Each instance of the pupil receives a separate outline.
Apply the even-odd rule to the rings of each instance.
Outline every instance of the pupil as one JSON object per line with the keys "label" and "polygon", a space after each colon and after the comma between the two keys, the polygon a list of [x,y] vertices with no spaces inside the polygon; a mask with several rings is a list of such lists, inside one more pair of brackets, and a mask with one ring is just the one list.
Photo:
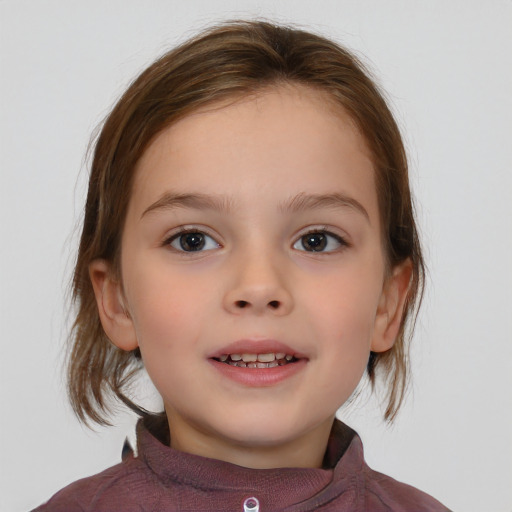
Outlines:
{"label": "pupil", "polygon": [[303,247],[307,250],[316,252],[324,250],[327,244],[327,237],[322,233],[315,233],[304,236],[302,240]]}
{"label": "pupil", "polygon": [[180,244],[183,250],[188,251],[199,251],[204,247],[205,243],[204,235],[200,233],[187,233],[180,236]]}

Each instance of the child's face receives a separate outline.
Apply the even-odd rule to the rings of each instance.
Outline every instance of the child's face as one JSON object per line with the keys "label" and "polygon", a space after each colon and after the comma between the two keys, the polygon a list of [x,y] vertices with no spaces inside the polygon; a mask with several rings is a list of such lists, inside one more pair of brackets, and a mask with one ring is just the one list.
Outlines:
{"label": "child's face", "polygon": [[[333,110],[319,93],[292,87],[273,90],[234,104],[189,116],[164,131],[152,143],[139,162],[122,241],[122,293],[117,289],[104,299],[114,331],[107,332],[114,342],[127,350],[139,345],[147,371],[163,398],[170,424],[172,444],[180,449],[236,462],[229,450],[293,447],[296,453],[307,438],[326,439],[336,410],[348,399],[364,373],[370,350],[383,351],[391,347],[398,325],[394,325],[400,294],[387,283],[373,165],[364,141],[347,116]],[[268,368],[237,367],[232,364],[244,354],[244,360],[253,360],[256,354],[272,354],[260,358],[271,363]],[[283,366],[283,355],[295,356]],[[121,315],[123,306],[129,317]]]}

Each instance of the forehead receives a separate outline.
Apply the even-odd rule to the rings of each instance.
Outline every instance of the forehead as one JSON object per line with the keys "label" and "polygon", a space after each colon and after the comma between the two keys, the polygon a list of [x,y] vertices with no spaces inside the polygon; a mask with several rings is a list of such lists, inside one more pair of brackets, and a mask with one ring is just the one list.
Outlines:
{"label": "forehead", "polygon": [[[370,210],[376,205],[373,164],[370,151],[351,118],[326,93],[295,85],[276,87],[239,99],[213,105],[189,115],[162,131],[148,147],[137,164],[131,205],[140,210],[168,188],[178,192],[197,192],[230,194],[241,199],[259,195],[272,196],[279,190],[281,194],[314,193],[323,194],[332,192],[331,188],[337,187],[357,196],[364,196]],[[379,215],[376,211],[369,211],[370,215]]]}

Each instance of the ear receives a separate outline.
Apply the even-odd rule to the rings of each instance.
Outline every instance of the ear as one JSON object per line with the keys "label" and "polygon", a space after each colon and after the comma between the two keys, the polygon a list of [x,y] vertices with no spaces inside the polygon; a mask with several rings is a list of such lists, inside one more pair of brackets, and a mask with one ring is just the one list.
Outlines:
{"label": "ear", "polygon": [[408,258],[407,260],[393,268],[391,275],[388,276],[384,284],[377,311],[371,348],[372,352],[383,352],[389,350],[394,344],[399,331],[404,310],[405,302],[409,288],[412,275],[412,263]]}
{"label": "ear", "polygon": [[138,347],[138,344],[133,323],[125,307],[121,285],[119,281],[115,279],[109,263],[104,260],[98,259],[90,263],[89,268],[89,274],[94,291],[99,314],[102,325],[105,332],[110,341],[119,348],[126,351],[131,351]]}

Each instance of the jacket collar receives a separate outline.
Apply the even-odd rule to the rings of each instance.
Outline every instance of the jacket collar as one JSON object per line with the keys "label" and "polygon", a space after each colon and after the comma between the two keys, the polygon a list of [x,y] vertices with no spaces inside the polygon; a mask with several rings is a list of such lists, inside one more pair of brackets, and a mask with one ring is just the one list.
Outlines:
{"label": "jacket collar", "polygon": [[274,503],[280,507],[284,505],[302,504],[310,510],[312,506],[318,506],[331,500],[347,490],[356,491],[357,484],[355,475],[361,471],[364,462],[361,442],[356,433],[337,419],[333,424],[324,460],[324,467],[320,469],[299,468],[251,469],[225,462],[182,452],[170,448],[169,432],[165,415],[153,415],[138,421],[137,430],[138,455],[164,485],[175,483],[192,487],[206,493],[226,491],[264,496],[267,503]]}

